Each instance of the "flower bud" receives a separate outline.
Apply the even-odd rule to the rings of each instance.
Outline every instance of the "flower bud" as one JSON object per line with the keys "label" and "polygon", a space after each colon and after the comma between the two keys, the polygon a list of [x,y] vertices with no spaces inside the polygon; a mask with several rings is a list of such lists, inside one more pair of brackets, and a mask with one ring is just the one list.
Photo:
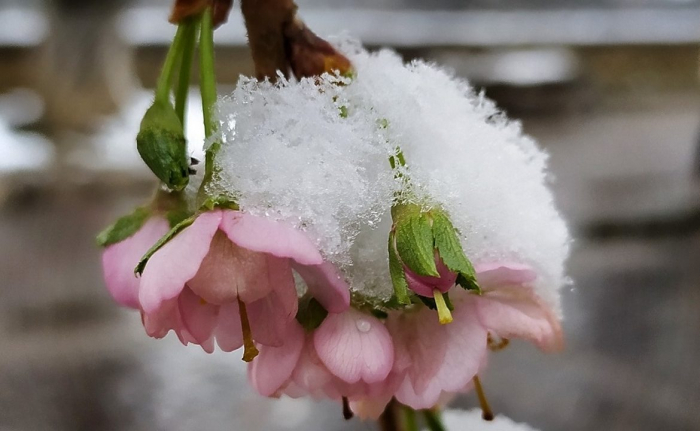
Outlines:
{"label": "flower bud", "polygon": [[156,101],[147,111],[141,123],[140,130],[137,136],[137,149],[143,160],[155,175],[170,188],[178,191],[184,189],[189,181],[189,160],[183,128],[173,107],[168,103]]}
{"label": "flower bud", "polygon": [[449,307],[443,294],[447,293],[451,287],[457,284],[468,290],[479,290],[473,267],[465,255],[455,229],[448,217],[440,208],[424,212],[420,206],[411,204],[399,204],[392,207],[392,216],[394,223],[389,239],[389,250],[390,272],[396,298],[400,304],[410,304],[409,289],[421,297],[434,299],[437,308],[441,315],[441,322],[447,323],[452,320],[449,315]]}

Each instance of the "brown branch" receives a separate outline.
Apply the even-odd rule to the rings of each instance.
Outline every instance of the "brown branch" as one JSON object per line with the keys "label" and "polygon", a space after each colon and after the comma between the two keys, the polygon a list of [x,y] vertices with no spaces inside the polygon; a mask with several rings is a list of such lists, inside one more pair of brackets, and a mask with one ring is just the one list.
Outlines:
{"label": "brown branch", "polygon": [[200,14],[210,5],[213,11],[213,23],[216,28],[227,21],[229,13],[234,0],[175,0],[169,21],[174,24],[180,23],[183,19]]}
{"label": "brown branch", "polygon": [[312,32],[296,15],[297,8],[293,0],[242,0],[241,5],[247,28],[249,41],[255,65],[257,78],[275,80],[279,70],[287,77],[290,69],[297,78],[317,76],[327,72],[338,72],[344,75],[350,73],[352,69],[350,61],[327,42]]}
{"label": "brown branch", "polygon": [[289,65],[283,29],[294,20],[297,8],[293,0],[241,0],[241,7],[247,28],[249,44],[251,49],[256,71],[257,78],[261,80],[265,78],[275,81],[278,69],[287,77],[289,69]]}

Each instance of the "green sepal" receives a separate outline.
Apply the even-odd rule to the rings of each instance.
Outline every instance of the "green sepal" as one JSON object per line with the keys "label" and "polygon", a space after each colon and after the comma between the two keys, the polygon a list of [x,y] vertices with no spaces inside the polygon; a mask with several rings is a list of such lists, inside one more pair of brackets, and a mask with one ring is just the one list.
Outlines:
{"label": "green sepal", "polygon": [[325,319],[329,312],[314,298],[310,295],[307,294],[299,300],[298,310],[296,315],[296,319],[307,332],[311,332],[319,327]]}
{"label": "green sepal", "polygon": [[202,210],[210,211],[217,208],[221,209],[225,209],[238,210],[239,208],[238,204],[234,201],[229,198],[222,195],[207,198],[202,204],[200,208]]}
{"label": "green sepal", "polygon": [[414,213],[404,215],[395,223],[396,245],[396,249],[401,262],[412,271],[418,275],[427,276],[440,277],[435,264],[434,243],[430,220],[427,214]]}
{"label": "green sepal", "polygon": [[349,113],[348,108],[347,106],[343,105],[339,107],[340,115],[341,118],[348,118]]}
{"label": "green sepal", "polygon": [[185,188],[189,181],[189,158],[187,154],[187,146],[182,125],[175,110],[170,103],[157,100],[147,111],[143,118],[137,138],[137,148],[141,157],[154,174],[171,189],[179,191]]}
{"label": "green sepal", "polygon": [[429,213],[433,221],[432,228],[435,246],[441,259],[450,271],[457,273],[458,277],[456,283],[468,290],[480,291],[476,278],[476,274],[472,264],[466,256],[462,247],[455,228],[447,215],[441,210],[433,210]]}
{"label": "green sepal", "polygon": [[397,253],[395,245],[395,233],[391,232],[389,236],[388,248],[389,258],[389,269],[395,297],[396,301],[400,304],[411,304],[409,293],[409,289],[402,264]]}
{"label": "green sepal", "polygon": [[[416,295],[419,300],[431,310],[437,310],[437,306],[435,300],[431,297],[427,297]],[[449,310],[454,312],[454,307],[449,297],[449,292],[442,293],[442,295]]]}
{"label": "green sepal", "polygon": [[96,240],[98,246],[105,247],[122,241],[136,233],[145,223],[151,215],[151,210],[146,207],[138,207],[130,214],[120,218],[110,226],[105,229],[97,235]]}
{"label": "green sepal", "polygon": [[148,261],[153,255],[156,252],[183,230],[191,225],[196,219],[197,215],[194,215],[185,219],[176,225],[167,233],[156,242],[144,255],[140,260],[134,270],[134,273],[140,275],[146,267]]}
{"label": "green sepal", "polygon": [[184,220],[191,216],[193,214],[189,211],[184,209],[177,209],[166,212],[166,215],[169,225],[172,229],[174,227]]}

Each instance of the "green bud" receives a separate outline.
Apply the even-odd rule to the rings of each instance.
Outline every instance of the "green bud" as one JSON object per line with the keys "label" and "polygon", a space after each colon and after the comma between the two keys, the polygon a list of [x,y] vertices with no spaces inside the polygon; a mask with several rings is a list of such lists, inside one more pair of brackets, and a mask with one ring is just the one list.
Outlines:
{"label": "green bud", "polygon": [[170,188],[178,191],[184,189],[189,181],[189,160],[183,127],[174,109],[169,103],[156,101],[148,110],[143,118],[137,138],[137,148],[143,160],[155,175]]}

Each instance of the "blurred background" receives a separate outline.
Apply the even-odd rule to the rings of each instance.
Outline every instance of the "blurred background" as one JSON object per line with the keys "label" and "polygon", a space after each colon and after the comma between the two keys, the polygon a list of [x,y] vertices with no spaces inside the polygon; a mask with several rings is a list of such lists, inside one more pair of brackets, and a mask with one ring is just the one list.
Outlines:
{"label": "blurred background", "polygon": [[[298,0],[303,19],[321,36],[345,31],[372,47],[391,46],[407,58],[424,57],[448,66],[493,98],[550,152],[555,195],[577,239],[568,269],[575,284],[564,292],[568,347],[562,355],[546,356],[522,342],[494,355],[482,381],[496,411],[544,430],[700,430],[700,181],[700,87],[699,82],[700,0]],[[374,426],[356,421],[342,422],[340,407],[330,403],[261,399],[245,385],[245,367],[236,353],[207,355],[198,348],[184,348],[171,336],[157,342],[144,336],[138,315],[115,307],[104,289],[94,234],[150,195],[154,182],[135,152],[134,138],[174,29],[167,22],[169,0],[0,0],[0,431],[193,430],[369,430]],[[253,73],[241,19],[235,8],[229,23],[217,31],[217,71],[223,93],[233,87],[239,74]],[[192,105],[191,139],[202,139],[196,105]],[[460,409],[478,406],[473,393],[455,401]]]}

